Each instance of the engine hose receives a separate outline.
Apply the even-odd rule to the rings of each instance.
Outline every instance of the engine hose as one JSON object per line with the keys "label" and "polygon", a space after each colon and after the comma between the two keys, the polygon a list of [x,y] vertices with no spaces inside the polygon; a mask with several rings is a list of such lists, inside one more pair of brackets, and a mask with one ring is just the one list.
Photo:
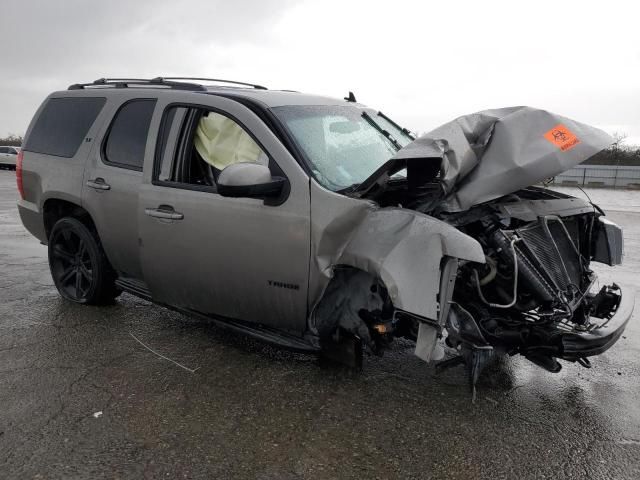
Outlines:
{"label": "engine hose", "polygon": [[489,256],[485,256],[486,261],[488,266],[490,270],[488,274],[482,278],[481,278],[479,282],[482,287],[486,285],[494,280],[497,274],[497,269],[495,261]]}
{"label": "engine hose", "polygon": [[513,281],[513,298],[511,302],[507,304],[497,304],[487,301],[482,292],[481,285],[481,281],[477,269],[474,269],[474,274],[476,282],[477,291],[480,298],[484,303],[491,307],[496,308],[502,308],[504,309],[513,307],[517,301],[517,291],[518,269],[518,260],[516,252],[514,245],[519,240],[516,236],[511,240],[510,245],[513,255],[514,266]]}

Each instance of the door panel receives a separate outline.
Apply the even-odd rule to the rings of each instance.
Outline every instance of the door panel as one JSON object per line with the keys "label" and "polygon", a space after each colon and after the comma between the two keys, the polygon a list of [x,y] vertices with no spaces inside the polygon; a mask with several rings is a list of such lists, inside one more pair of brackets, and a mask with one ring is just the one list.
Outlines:
{"label": "door panel", "polygon": [[[94,152],[92,160],[93,166],[85,170],[85,184],[83,188],[83,200],[84,206],[91,215],[95,223],[103,247],[108,258],[115,269],[133,278],[141,279],[142,275],[139,259],[138,245],[137,210],[139,189],[142,182],[142,173],[135,171],[105,165],[101,163],[98,152]],[[89,185],[97,181],[98,185],[102,184],[103,188],[93,188]]]}
{"label": "door panel", "polygon": [[139,253],[138,218],[137,212],[139,191],[143,176],[142,170],[149,128],[156,100],[148,99],[129,99],[119,107],[112,120],[98,138],[106,138],[101,145],[95,145],[90,155],[90,160],[84,174],[83,197],[83,204],[94,220],[103,248],[114,269],[128,277],[141,280],[142,276]]}
{"label": "door panel", "polygon": [[[266,205],[264,200],[224,197],[215,192],[215,188],[184,184],[182,163],[167,166],[166,162],[180,157],[188,135],[187,127],[194,117],[184,108],[176,114],[157,112],[152,125],[162,125],[158,137],[161,152],[155,169],[151,168],[152,158],[145,166],[145,180],[140,191],[138,222],[141,240],[140,253],[144,279],[155,301],[208,314],[267,325],[300,334],[306,330],[310,242],[310,198],[308,178],[275,136],[255,114],[237,102],[219,97],[211,96],[206,99],[208,107],[235,120],[257,142],[259,147],[270,159],[269,167],[288,178],[290,190],[285,201],[279,205]],[[178,120],[183,122],[179,129],[176,124]],[[148,173],[154,170],[155,179]],[[174,184],[170,182],[172,171]]]}
{"label": "door panel", "polygon": [[[146,282],[155,300],[205,313],[264,324],[295,331],[305,329],[309,247],[309,216],[290,206],[269,207],[260,200],[221,197],[219,194],[144,184],[141,191],[140,228],[142,240],[141,254]],[[181,215],[182,219],[159,218],[148,214],[162,206],[173,207],[173,215]]]}

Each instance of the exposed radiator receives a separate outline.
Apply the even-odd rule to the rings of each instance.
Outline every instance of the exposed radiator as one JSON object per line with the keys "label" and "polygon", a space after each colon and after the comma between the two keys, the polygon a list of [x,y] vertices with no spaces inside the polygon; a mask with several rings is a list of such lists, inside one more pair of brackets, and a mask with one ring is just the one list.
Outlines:
{"label": "exposed radiator", "polygon": [[580,290],[582,281],[582,268],[580,256],[577,252],[572,243],[578,239],[572,239],[569,232],[565,228],[560,219],[553,217],[547,217],[530,226],[515,231],[522,240],[517,245],[518,253],[527,257],[547,283],[554,287],[556,291],[552,293]]}

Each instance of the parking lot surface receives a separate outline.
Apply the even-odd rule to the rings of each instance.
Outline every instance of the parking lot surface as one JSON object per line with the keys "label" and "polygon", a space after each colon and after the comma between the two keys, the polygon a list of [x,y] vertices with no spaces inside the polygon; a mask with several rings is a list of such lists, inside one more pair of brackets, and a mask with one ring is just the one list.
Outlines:
{"label": "parking lot surface", "polygon": [[[611,350],[593,360],[591,370],[565,362],[559,375],[549,373],[520,358],[504,358],[488,368],[480,380],[477,404],[472,404],[462,366],[439,374],[412,354],[412,344],[400,341],[382,358],[367,356],[362,374],[351,374],[321,367],[315,357],[282,351],[124,294],[110,307],[81,307],[60,299],[49,275],[45,248],[24,230],[17,214],[14,172],[0,170],[0,479],[166,478],[317,479],[334,478],[543,478],[640,479],[640,325],[636,313],[623,337]],[[609,218],[625,227],[626,264],[615,269],[597,265],[602,281],[640,284],[640,192],[596,191],[592,197],[610,211]]]}

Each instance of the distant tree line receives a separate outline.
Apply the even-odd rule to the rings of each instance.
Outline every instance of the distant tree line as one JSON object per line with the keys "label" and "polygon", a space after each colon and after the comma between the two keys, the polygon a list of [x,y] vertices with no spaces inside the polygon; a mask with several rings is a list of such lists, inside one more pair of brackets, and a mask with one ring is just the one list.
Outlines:
{"label": "distant tree line", "polygon": [[609,148],[598,153],[583,163],[587,165],[609,165],[632,166],[640,166],[640,148],[636,147],[633,148],[625,147],[626,148],[617,150],[613,148]]}
{"label": "distant tree line", "polygon": [[0,138],[0,145],[21,146],[23,142],[23,137],[18,135],[10,134],[6,137],[2,138]]}
{"label": "distant tree line", "polygon": [[614,133],[614,143],[608,148],[595,155],[583,163],[589,165],[609,165],[632,166],[640,166],[640,147],[636,146],[629,146],[624,144],[627,135]]}

